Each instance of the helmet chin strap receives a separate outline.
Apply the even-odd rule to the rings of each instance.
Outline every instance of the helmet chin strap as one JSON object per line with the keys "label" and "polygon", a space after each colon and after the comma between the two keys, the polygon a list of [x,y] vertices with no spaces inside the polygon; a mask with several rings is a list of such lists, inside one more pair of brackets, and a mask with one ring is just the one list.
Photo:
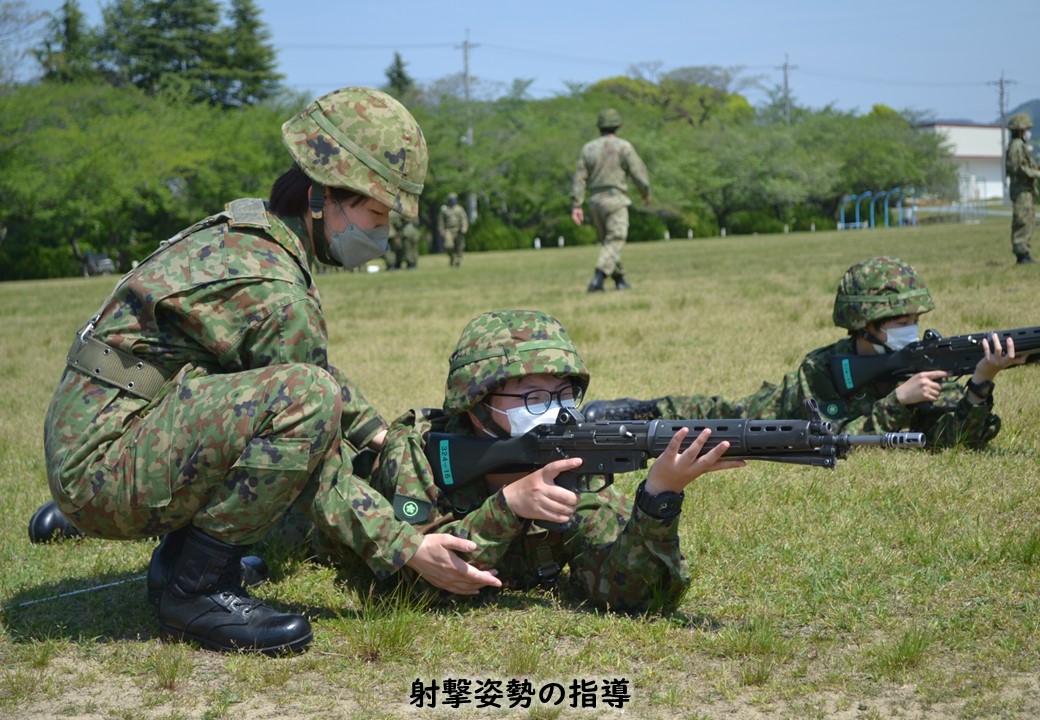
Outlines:
{"label": "helmet chin strap", "polygon": [[485,403],[482,401],[468,411],[482,424],[485,433],[500,438],[505,439],[510,437],[510,433],[500,426],[493,414],[485,407]]}
{"label": "helmet chin strap", "polygon": [[324,204],[324,186],[316,181],[312,181],[310,203],[312,243],[312,248],[318,260],[327,265],[340,266],[339,262],[332,258],[329,252],[328,244],[325,239],[325,233],[323,216]]}
{"label": "helmet chin strap", "polygon": [[874,346],[875,350],[877,350],[878,354],[884,354],[892,351],[877,335],[866,329],[864,329],[862,334],[865,339]]}

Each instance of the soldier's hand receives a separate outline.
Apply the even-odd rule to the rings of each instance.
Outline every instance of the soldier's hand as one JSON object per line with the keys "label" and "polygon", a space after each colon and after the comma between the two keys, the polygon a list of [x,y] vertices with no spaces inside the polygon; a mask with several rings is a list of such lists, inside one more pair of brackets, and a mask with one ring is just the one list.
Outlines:
{"label": "soldier's hand", "polygon": [[698,477],[709,472],[744,467],[747,463],[743,460],[724,460],[723,456],[730,446],[729,441],[723,441],[703,455],[699,455],[711,434],[710,429],[704,429],[685,451],[680,451],[682,442],[689,432],[688,427],[681,427],[673,436],[664,452],[655,460],[648,473],[645,488],[648,493],[657,494],[663,491],[681,492]]}
{"label": "soldier's hand", "polygon": [[502,492],[508,506],[519,517],[527,519],[547,521],[558,524],[566,524],[573,514],[578,501],[577,493],[558,486],[553,482],[560,473],[576,469],[583,461],[579,458],[566,458],[554,461],[535,471],[505,486]]}
{"label": "soldier's hand", "polygon": [[948,377],[948,372],[940,370],[931,370],[917,373],[901,384],[895,390],[896,398],[900,404],[907,406],[925,402],[933,402],[939,397],[942,388],[940,380]]}
{"label": "soldier's hand", "polygon": [[583,208],[577,207],[572,209],[571,217],[574,222],[579,226],[583,224],[584,218]]}
{"label": "soldier's hand", "polygon": [[425,536],[419,549],[406,564],[432,585],[455,594],[466,595],[475,595],[485,586],[501,587],[501,582],[496,576],[496,571],[483,571],[466,562],[455,553],[472,553],[477,547],[475,543],[449,534],[431,534]]}
{"label": "soldier's hand", "polygon": [[1024,364],[1028,357],[1028,353],[1024,355],[1016,355],[1013,338],[1008,337],[1006,347],[1002,347],[997,333],[993,333],[990,339],[982,338],[982,344],[984,356],[977,364],[972,378],[974,382],[979,383],[986,381],[992,381],[1000,371],[1012,366]]}

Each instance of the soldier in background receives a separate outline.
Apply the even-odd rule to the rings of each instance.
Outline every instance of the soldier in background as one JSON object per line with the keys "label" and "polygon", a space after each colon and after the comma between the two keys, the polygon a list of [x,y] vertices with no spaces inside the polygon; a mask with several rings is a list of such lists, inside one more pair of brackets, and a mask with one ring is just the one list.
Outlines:
{"label": "soldier in background", "polygon": [[1011,245],[1019,265],[1035,263],[1031,256],[1031,241],[1035,226],[1035,201],[1040,191],[1040,170],[1030,154],[1028,142],[1031,134],[1032,120],[1027,113],[1017,113],[1010,118],[1008,125],[1012,138],[1006,152],[1006,170],[1010,184],[1010,198],[1013,205],[1011,231]]}
{"label": "soldier in background", "polygon": [[400,231],[401,241],[401,249],[399,256],[398,267],[406,267],[409,269],[416,269],[418,261],[420,243],[423,233],[417,218],[405,221]]}
{"label": "soldier in background", "polygon": [[383,256],[387,271],[392,271],[398,269],[402,266],[404,252],[403,245],[402,229],[406,221],[400,214],[392,211],[390,215],[388,230],[389,230],[388,247],[387,251]]}
{"label": "soldier in background", "polygon": [[[483,313],[466,325],[450,360],[443,409],[413,409],[392,423],[370,482],[392,502],[398,519],[422,532],[472,538],[478,548],[467,556],[476,567],[495,571],[505,586],[516,588],[547,587],[564,578],[578,596],[596,606],[621,611],[657,610],[678,600],[689,581],[688,565],[679,550],[678,529],[684,489],[705,472],[745,466],[744,461],[721,459],[730,443],[724,442],[698,459],[710,432],[705,430],[683,453],[678,450],[687,430],[677,432],[665,453],[655,461],[633,499],[613,484],[596,493],[578,494],[554,484],[555,477],[582,464],[578,458],[556,460],[535,471],[497,474],[449,491],[437,487],[422,447],[430,430],[467,436],[508,438],[521,435],[537,424],[554,422],[561,408],[576,406],[589,382],[589,372],[564,328],[554,318],[537,311],[507,310]],[[429,588],[422,577],[407,569],[400,575],[421,590]],[[540,528],[534,521],[562,524],[576,520],[560,532]]]}
{"label": "soldier in background", "polygon": [[587,421],[665,418],[735,418],[766,419],[802,417],[805,398],[816,398],[823,419],[833,422],[840,433],[867,434],[907,430],[926,433],[929,448],[963,444],[977,448],[992,440],[1000,430],[1000,419],[994,412],[994,379],[1002,369],[1025,362],[1025,358],[1016,358],[1013,340],[1008,339],[1006,348],[1001,348],[999,336],[981,340],[985,356],[978,363],[970,380],[963,386],[942,371],[923,371],[900,383],[885,381],[868,384],[848,397],[841,394],[832,381],[828,362],[833,355],[871,355],[896,351],[919,339],[918,318],[936,307],[928,289],[912,267],[897,258],[877,257],[852,265],[840,280],[833,307],[833,323],[848,331],[848,337],[807,354],[798,369],[786,375],[778,386],[767,382],[756,392],[733,403],[715,395],[668,396],[646,401],[627,399],[590,402],[584,410]]}
{"label": "soldier in background", "polygon": [[445,535],[427,536],[394,519],[392,508],[354,472],[353,459],[361,449],[380,447],[387,425],[355,384],[328,362],[327,323],[308,263],[311,254],[330,266],[357,267],[385,252],[390,209],[409,217],[416,215],[429,157],[421,129],[403,105],[381,91],[352,86],[320,97],[283,125],[282,136],[294,165],[274,182],[268,204],[258,199],[235,200],[225,210],[179,233],[120,280],[97,314],[77,331],[45,420],[45,456],[51,494],[63,516],[86,535],[115,540],[164,536],[148,567],[148,592],[158,598],[158,622],[163,636],[195,641],[212,650],[272,653],[300,652],[313,640],[309,620],[300,614],[278,612],[243,589],[241,557],[296,504],[325,534],[352,548],[377,569],[390,573],[408,565],[436,586],[451,590],[460,577],[497,586],[498,579],[469,565],[454,553],[474,550],[473,542]]}
{"label": "soldier in background", "polygon": [[587,189],[589,196],[589,213],[601,246],[594,277],[587,288],[589,292],[602,291],[605,278],[612,277],[618,290],[629,289],[629,285],[624,278],[621,262],[621,254],[626,241],[629,227],[628,207],[631,203],[628,194],[626,178],[632,178],[647,205],[651,202],[650,183],[646,166],[628,141],[617,137],[616,133],[622,124],[620,115],[614,108],[601,110],[597,119],[600,137],[585,144],[580,152],[573,181],[572,198],[572,219],[580,226],[584,220],[583,205]]}
{"label": "soldier in background", "polygon": [[447,204],[441,206],[438,216],[438,232],[442,239],[444,250],[450,254],[450,267],[460,267],[465,248],[465,236],[468,231],[469,223],[466,211],[459,203],[457,194],[453,192],[448,195]]}

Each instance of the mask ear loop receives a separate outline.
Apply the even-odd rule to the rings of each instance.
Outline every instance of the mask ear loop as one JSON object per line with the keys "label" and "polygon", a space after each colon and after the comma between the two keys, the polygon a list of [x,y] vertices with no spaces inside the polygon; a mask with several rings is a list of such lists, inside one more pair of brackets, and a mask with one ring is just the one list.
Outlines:
{"label": "mask ear loop", "polygon": [[316,181],[312,181],[312,188],[309,206],[312,222],[312,245],[315,255],[319,261],[326,265],[341,266],[341,264],[330,255],[328,244],[326,240],[323,215],[324,207],[324,186]]}

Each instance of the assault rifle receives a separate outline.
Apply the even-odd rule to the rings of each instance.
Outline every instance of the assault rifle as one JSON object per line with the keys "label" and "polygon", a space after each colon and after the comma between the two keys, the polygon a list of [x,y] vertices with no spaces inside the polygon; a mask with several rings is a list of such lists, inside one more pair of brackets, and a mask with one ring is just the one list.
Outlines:
{"label": "assault rifle", "polygon": [[[705,427],[712,430],[700,456],[727,440],[731,444],[723,456],[728,459],[760,460],[832,468],[855,446],[894,448],[924,447],[926,439],[922,433],[892,432],[879,435],[835,435],[832,423],[821,419],[815,399],[804,401],[808,420],[794,419],[770,420],[725,419],[715,420],[586,421],[576,408],[561,409],[555,423],[538,425],[522,436],[506,439],[479,438],[435,432],[428,432],[424,449],[438,487],[447,490],[477,481],[492,473],[532,472],[555,460],[580,456],[584,462],[576,470],[559,474],[554,483],[578,493],[596,493],[614,482],[614,475],[646,468],[650,458],[660,457],[679,428],[690,428],[680,447],[687,449]],[[562,527],[539,521],[544,528],[558,530]]]}
{"label": "assault rifle", "polygon": [[[835,355],[830,358],[831,377],[840,394],[847,395],[869,382],[876,380],[906,378],[923,371],[932,370],[945,370],[952,376],[962,376],[973,372],[976,365],[984,356],[981,339],[992,340],[992,332],[981,332],[944,338],[936,331],[928,329],[921,340],[910,344],[896,352],[877,355]],[[1040,349],[1040,325],[996,332],[1003,347],[1009,338],[1014,340],[1016,356]],[[1027,355],[1026,363],[1040,360],[1040,353]]]}

